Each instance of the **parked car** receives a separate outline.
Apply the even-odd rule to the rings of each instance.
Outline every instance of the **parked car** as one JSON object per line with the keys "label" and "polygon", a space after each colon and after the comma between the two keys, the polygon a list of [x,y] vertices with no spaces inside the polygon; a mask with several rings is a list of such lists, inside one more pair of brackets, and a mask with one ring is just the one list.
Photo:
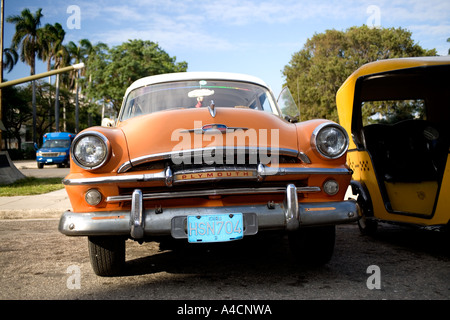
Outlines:
{"label": "parked car", "polygon": [[70,163],[70,147],[73,140],[76,134],[65,132],[53,132],[51,133],[46,133],[43,137],[43,144],[41,148],[36,151],[36,159],[38,168],[41,169],[46,165],[53,165],[55,164],[59,167],[69,167]]}
{"label": "parked car", "polygon": [[366,64],[354,72],[343,84],[337,93],[337,105],[340,122],[351,138],[348,155],[348,163],[354,172],[351,184],[353,192],[357,197],[362,213],[359,225],[363,233],[375,233],[379,221],[406,225],[435,230],[448,230],[450,215],[450,172],[449,168],[450,78],[450,57],[438,57],[407,58],[384,60]]}
{"label": "parked car", "polygon": [[79,133],[72,144],[71,170],[64,183],[73,208],[62,215],[58,230],[69,236],[87,236],[92,267],[96,274],[103,276],[119,274],[125,262],[125,242],[128,238],[138,241],[181,242],[195,244],[239,240],[269,230],[287,232],[292,249],[308,261],[324,264],[332,257],[335,241],[335,224],[353,222],[359,218],[356,201],[343,201],[351,178],[351,171],[346,164],[347,134],[340,125],[324,119],[293,123],[298,112],[288,91],[284,91],[278,106],[271,90],[261,79],[246,75],[225,73],[195,72],[151,76],[136,81],[126,91],[117,123],[112,127],[93,127]]}

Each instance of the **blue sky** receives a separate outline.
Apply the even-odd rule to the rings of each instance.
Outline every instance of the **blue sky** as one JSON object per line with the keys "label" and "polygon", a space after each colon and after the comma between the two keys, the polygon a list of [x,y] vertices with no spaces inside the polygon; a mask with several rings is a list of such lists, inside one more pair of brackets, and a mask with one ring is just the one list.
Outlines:
{"label": "blue sky", "polygon": [[[5,0],[5,17],[19,15],[23,8],[29,8],[33,13],[39,8],[43,9],[42,24],[60,22],[66,31],[65,43],[86,38],[93,43],[101,41],[113,46],[131,39],[151,40],[158,43],[168,54],[188,63],[188,71],[217,71],[245,73],[260,77],[268,83],[277,95],[280,91],[284,80],[282,72],[294,53],[302,49],[307,39],[328,29],[345,30],[352,26],[368,25],[386,27],[401,27],[411,31],[414,41],[427,49],[436,48],[439,55],[446,55],[450,46],[446,41],[450,36],[450,0],[377,0],[359,1],[341,0],[337,1],[269,0],[133,0],[126,1],[111,0]],[[12,72],[3,74],[8,81],[29,75],[29,67],[17,64]],[[5,48],[9,47],[15,26],[5,22]],[[45,63],[37,63],[37,73],[46,71]]]}

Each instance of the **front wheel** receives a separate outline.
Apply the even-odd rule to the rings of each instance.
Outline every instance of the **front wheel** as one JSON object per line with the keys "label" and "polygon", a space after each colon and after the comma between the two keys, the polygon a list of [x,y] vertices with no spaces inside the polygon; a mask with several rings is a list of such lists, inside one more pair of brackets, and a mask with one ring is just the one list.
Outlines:
{"label": "front wheel", "polygon": [[125,238],[114,236],[92,236],[88,238],[88,245],[91,265],[96,275],[103,276],[115,276],[120,275],[125,264]]}
{"label": "front wheel", "polygon": [[334,251],[335,241],[335,233],[336,227],[334,226],[312,227],[299,228],[297,231],[290,232],[288,236],[290,248],[293,254],[303,263],[308,265],[319,266],[325,264],[330,261]]}

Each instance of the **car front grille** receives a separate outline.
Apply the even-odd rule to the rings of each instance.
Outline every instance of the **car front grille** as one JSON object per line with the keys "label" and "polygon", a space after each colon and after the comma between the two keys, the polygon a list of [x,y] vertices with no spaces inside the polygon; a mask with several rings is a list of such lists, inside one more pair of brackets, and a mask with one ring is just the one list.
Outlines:
{"label": "car front grille", "polygon": [[42,157],[56,157],[60,154],[57,152],[43,152],[41,153]]}

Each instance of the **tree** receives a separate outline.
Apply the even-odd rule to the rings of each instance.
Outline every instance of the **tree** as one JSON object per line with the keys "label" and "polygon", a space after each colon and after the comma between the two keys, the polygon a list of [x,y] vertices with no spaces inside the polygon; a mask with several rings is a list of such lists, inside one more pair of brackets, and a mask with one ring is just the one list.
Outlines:
{"label": "tree", "polygon": [[88,60],[87,75],[91,80],[88,84],[86,91],[89,97],[98,100],[110,102],[117,113],[120,108],[123,96],[127,87],[136,80],[143,77],[148,76],[165,73],[180,72],[186,71],[187,67],[187,62],[176,62],[176,57],[171,57],[155,43],[151,41],[135,40],[129,40],[129,41],[115,47],[109,49],[104,46],[96,48]]}
{"label": "tree", "polygon": [[51,71],[51,64],[52,60],[56,63],[57,58],[57,54],[63,45],[65,34],[65,32],[60,23],[56,23],[53,25],[47,24],[42,28],[38,29],[39,38],[38,36],[40,49],[38,52],[38,57],[42,60],[47,62],[47,71]]}
{"label": "tree", "polygon": [[[40,21],[43,16],[41,7],[33,16],[29,9],[24,9],[20,15],[11,16],[7,18],[7,22],[15,24],[15,33],[12,39],[12,47],[15,51],[20,49],[20,58],[22,62],[24,62],[30,66],[30,75],[35,75],[35,66],[36,56],[40,50],[39,41],[39,34]],[[32,96],[33,118],[33,142],[36,142],[36,85],[34,80],[32,83]]]}
{"label": "tree", "polygon": [[21,86],[12,86],[10,87],[6,87],[2,89],[3,97],[2,120],[9,131],[4,132],[5,146],[8,147],[7,140],[9,138],[15,138],[18,142],[19,151],[21,147],[21,126],[31,119],[31,112],[29,102],[31,98],[29,89]]}
{"label": "tree", "polygon": [[335,97],[337,90],[351,73],[364,64],[382,59],[417,56],[433,56],[438,54],[435,49],[429,50],[423,49],[411,39],[411,32],[401,28],[370,28],[366,26],[352,27],[345,31],[329,30],[319,34],[315,34],[312,38],[307,40],[302,50],[293,54],[291,61],[283,70],[283,74],[286,78],[286,83],[294,97],[299,97],[299,101],[296,101],[301,110],[301,119],[306,120],[316,118],[326,118],[334,121],[338,121]]}
{"label": "tree", "polygon": [[[54,68],[57,69],[60,64],[60,60],[61,50],[63,50],[63,41],[65,36],[65,32],[60,23],[55,23],[54,25],[48,24],[38,30],[39,34],[39,41],[40,49],[38,53],[38,57],[42,60],[47,62],[47,71],[50,71],[52,67],[51,62],[54,61]],[[59,73],[55,78],[55,124],[55,130],[59,132]],[[49,90],[49,105],[51,105],[51,93]],[[51,77],[49,77],[49,84],[51,84]],[[50,108],[48,111],[49,115],[51,114]]]}
{"label": "tree", "polygon": [[15,64],[17,63],[18,59],[18,54],[15,49],[9,48],[5,48],[3,51],[4,58],[3,59],[3,67],[5,70],[6,68],[8,73],[12,70]]}
{"label": "tree", "polygon": [[[83,39],[79,41],[79,47],[71,40],[66,47],[69,54],[70,59],[73,60],[77,64],[81,62],[85,62],[90,53],[93,51],[93,47],[91,43],[88,39]],[[79,89],[80,84],[81,70],[77,70],[72,73],[74,74],[73,81],[75,84],[76,106],[75,113],[76,127],[75,132],[78,133],[79,131]]]}

